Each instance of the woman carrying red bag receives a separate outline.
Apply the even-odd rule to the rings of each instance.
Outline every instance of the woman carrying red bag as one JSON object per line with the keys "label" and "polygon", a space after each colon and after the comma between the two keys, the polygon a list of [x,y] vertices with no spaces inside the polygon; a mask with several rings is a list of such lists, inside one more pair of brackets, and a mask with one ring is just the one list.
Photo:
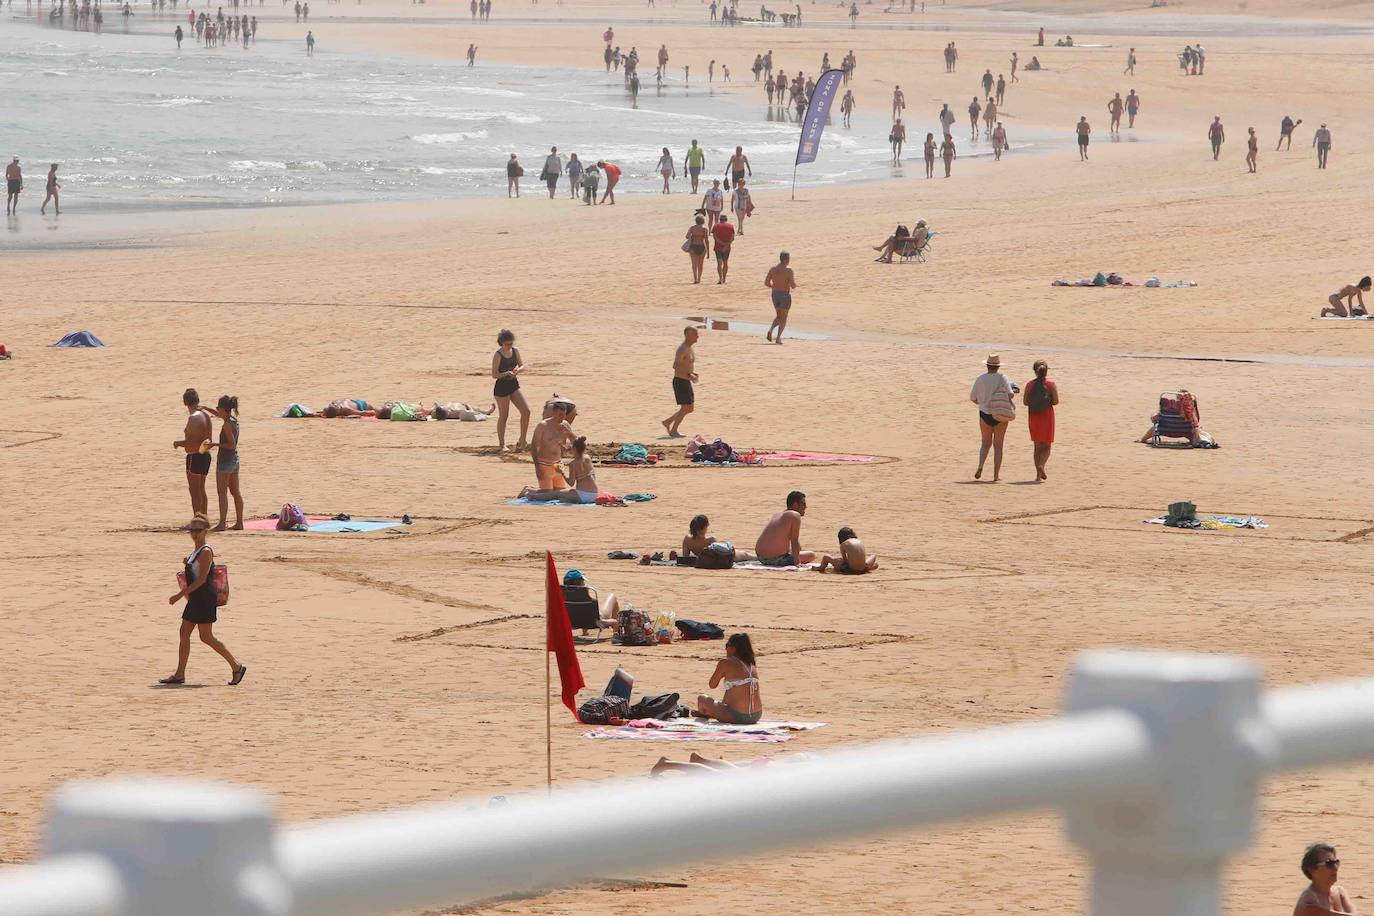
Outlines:
{"label": "woman carrying red bag", "polygon": [[231,686],[239,684],[246,673],[246,666],[239,663],[230,651],[213,633],[213,625],[216,621],[219,601],[215,585],[215,569],[213,549],[206,543],[209,521],[204,515],[197,514],[186,527],[195,545],[193,552],[184,561],[184,586],[167,600],[169,604],[174,604],[185,597],[186,601],[179,632],[178,665],[174,674],[159,680],[163,685],[180,685],[185,683],[185,670],[189,657],[191,632],[198,628],[201,641],[216,651],[229,664],[232,674]]}

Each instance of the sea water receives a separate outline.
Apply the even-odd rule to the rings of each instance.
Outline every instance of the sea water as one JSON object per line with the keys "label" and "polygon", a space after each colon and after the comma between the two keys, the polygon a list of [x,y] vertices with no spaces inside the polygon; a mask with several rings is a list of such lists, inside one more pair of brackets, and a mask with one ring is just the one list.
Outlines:
{"label": "sea water", "polygon": [[[271,39],[282,22],[263,22],[256,45],[203,48],[190,35],[179,52],[170,34],[186,17],[152,16],[145,8],[131,33],[112,12],[101,35],[41,24],[16,15],[0,24],[0,80],[8,87],[0,118],[1,157],[21,156],[29,197],[40,195],[48,162],[59,162],[64,208],[99,209],[244,206],[505,195],[505,163],[514,151],[526,169],[525,192],[540,193],[537,178],[550,146],[590,164],[602,158],[622,166],[625,192],[655,192],[662,184],[653,170],[663,147],[670,148],[680,173],[685,148],[694,137],[707,150],[707,176],[719,176],[736,144],[749,156],[757,189],[789,185],[800,127],[794,116],[768,109],[762,90],[746,70],[736,90],[706,85],[704,73],[685,86],[679,72],[658,92],[650,69],[634,108],[619,74],[585,70],[425,60],[336,52],[322,42],[308,58],[301,42]],[[841,128],[838,107],[816,163],[800,166],[804,186],[893,176],[885,119],[856,120],[853,131]],[[959,156],[988,152],[986,143],[970,148],[964,139]],[[918,139],[906,152],[920,156]],[[921,169],[908,159],[908,174]]]}

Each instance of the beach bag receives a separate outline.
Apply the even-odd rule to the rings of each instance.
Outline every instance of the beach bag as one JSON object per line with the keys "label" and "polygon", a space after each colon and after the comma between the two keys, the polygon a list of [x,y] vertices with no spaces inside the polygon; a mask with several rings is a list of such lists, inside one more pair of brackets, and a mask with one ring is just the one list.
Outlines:
{"label": "beach bag", "polygon": [[307,416],[305,409],[301,407],[301,405],[293,403],[287,408],[287,416],[290,418],[303,418]]}
{"label": "beach bag", "polygon": [[732,569],[735,559],[735,550],[729,542],[715,542],[707,546],[696,558],[696,569]]}
{"label": "beach bag", "polygon": [[716,624],[707,622],[700,622],[688,619],[680,619],[675,622],[677,627],[682,634],[682,640],[724,639],[724,630]]}
{"label": "beach bag", "polygon": [[417,406],[399,401],[392,405],[389,419],[392,421],[415,421],[418,419],[417,414]]}
{"label": "beach bag", "polygon": [[657,644],[657,637],[656,630],[652,622],[645,613],[633,608],[621,609],[618,617],[619,629],[618,640],[620,645],[635,646],[648,646]]}
{"label": "beach bag", "polygon": [[629,707],[628,719],[668,719],[675,718],[680,697],[679,693],[668,693],[643,698]]}
{"label": "beach bag", "polygon": [[1091,284],[1096,287],[1105,287],[1108,283],[1107,277],[1103,273],[1099,272],[1095,274]]}
{"label": "beach bag", "polygon": [[[228,604],[230,595],[229,576],[227,566],[216,563],[211,565],[211,584],[215,592],[217,606],[222,607]],[[184,569],[175,575],[180,589],[184,589],[188,586]]]}
{"label": "beach bag", "polygon": [[681,250],[684,252],[690,252],[691,243],[689,239],[685,239],[682,245]]}
{"label": "beach bag", "polygon": [[577,714],[579,721],[585,724],[609,724],[612,719],[629,719],[630,705],[627,699],[619,696],[603,696],[589,699],[580,705]]}
{"label": "beach bag", "polygon": [[1045,381],[1037,378],[1030,388],[1028,395],[1028,411],[1033,414],[1039,414],[1053,407],[1053,398],[1048,386]]}
{"label": "beach bag", "polygon": [[1196,508],[1194,504],[1188,501],[1179,501],[1169,505],[1164,524],[1171,527],[1180,527],[1181,523],[1190,522],[1196,519]]}
{"label": "beach bag", "polygon": [[1004,385],[994,392],[988,403],[988,413],[997,419],[1010,420],[1015,418],[1015,406],[1008,388],[1006,388],[1004,379]]}
{"label": "beach bag", "polygon": [[284,504],[277,515],[276,530],[305,530],[307,526],[307,521],[301,508],[295,504]]}

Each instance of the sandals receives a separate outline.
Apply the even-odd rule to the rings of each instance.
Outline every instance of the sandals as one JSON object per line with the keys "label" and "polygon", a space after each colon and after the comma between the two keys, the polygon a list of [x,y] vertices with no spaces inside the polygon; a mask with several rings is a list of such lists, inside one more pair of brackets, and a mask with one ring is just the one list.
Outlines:
{"label": "sandals", "polygon": [[182,685],[186,682],[183,676],[172,675],[167,677],[160,679],[158,683],[164,685]]}
{"label": "sandals", "polygon": [[246,673],[246,665],[240,664],[233,674],[233,679],[229,682],[229,686],[236,686],[241,682]]}

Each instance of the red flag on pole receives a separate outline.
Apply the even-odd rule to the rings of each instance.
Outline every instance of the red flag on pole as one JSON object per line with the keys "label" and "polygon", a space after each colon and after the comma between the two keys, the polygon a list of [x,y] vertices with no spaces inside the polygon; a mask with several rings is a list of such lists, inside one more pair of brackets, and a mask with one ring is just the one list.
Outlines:
{"label": "red flag on pole", "polygon": [[547,564],[546,604],[547,608],[547,651],[555,654],[559,670],[563,702],[576,717],[576,694],[585,684],[575,650],[571,626],[561,586],[551,553],[546,552]]}

